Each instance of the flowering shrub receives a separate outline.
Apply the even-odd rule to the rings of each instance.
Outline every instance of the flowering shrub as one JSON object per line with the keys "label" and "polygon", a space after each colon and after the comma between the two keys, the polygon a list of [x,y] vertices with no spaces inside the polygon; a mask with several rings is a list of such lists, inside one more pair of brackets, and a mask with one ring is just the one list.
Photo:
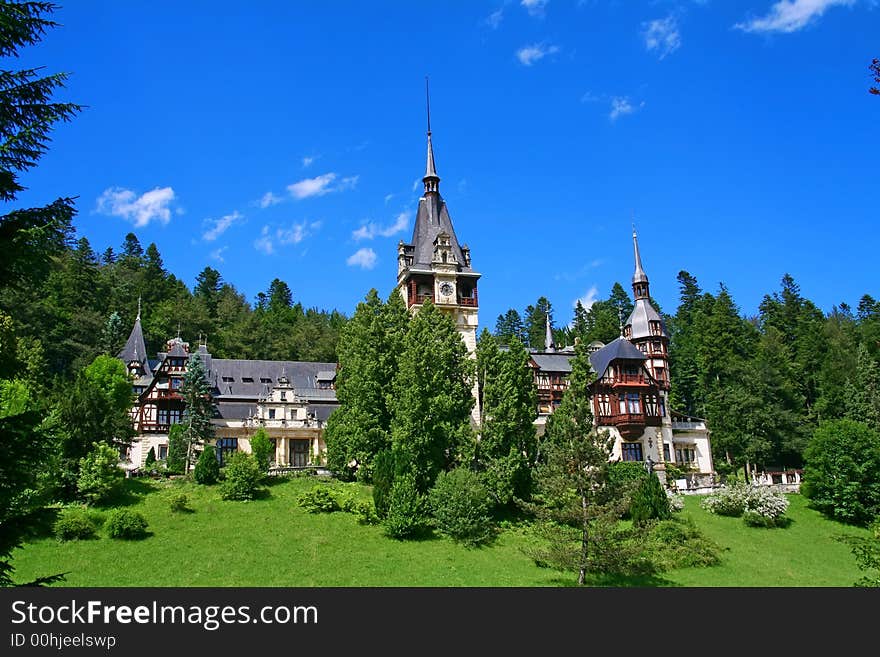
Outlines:
{"label": "flowering shrub", "polygon": [[674,512],[678,512],[682,510],[684,506],[684,500],[682,495],[677,494],[668,489],[666,491],[670,511]]}
{"label": "flowering shrub", "polygon": [[767,487],[757,487],[742,483],[735,483],[710,496],[706,497],[701,503],[701,508],[715,514],[738,517],[742,516],[747,525],[769,527],[785,525],[785,516],[789,503],[783,494]]}

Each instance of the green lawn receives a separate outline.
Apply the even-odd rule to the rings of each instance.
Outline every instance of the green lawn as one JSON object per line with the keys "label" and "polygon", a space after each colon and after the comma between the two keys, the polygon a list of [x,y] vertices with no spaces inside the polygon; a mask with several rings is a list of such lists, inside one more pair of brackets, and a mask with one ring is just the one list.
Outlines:
{"label": "green lawn", "polygon": [[[269,488],[266,498],[250,502],[221,501],[218,489],[177,482],[129,481],[130,506],[146,515],[152,535],[141,541],[126,542],[106,538],[62,543],[48,537],[34,539],[15,553],[16,580],[23,581],[58,572],[68,572],[64,586],[487,586],[555,586],[571,584],[573,576],[537,567],[522,551],[530,539],[518,529],[505,529],[491,546],[470,550],[441,537],[403,543],[385,537],[380,527],[360,525],[351,513],[309,514],[297,506],[296,497],[311,486],[328,484],[308,478],[280,481]],[[829,521],[810,509],[799,495],[792,495],[789,515],[794,522],[786,529],[747,528],[740,519],[713,516],[699,509],[699,497],[687,497],[685,511],[707,535],[724,548],[720,566],[672,571],[648,580],[612,584],[675,586],[850,586],[861,575],[848,548],[831,538],[841,532],[864,535],[868,532]],[[193,513],[175,514],[167,507],[170,495],[182,491],[188,493]],[[367,497],[369,490],[356,484],[333,485]]]}

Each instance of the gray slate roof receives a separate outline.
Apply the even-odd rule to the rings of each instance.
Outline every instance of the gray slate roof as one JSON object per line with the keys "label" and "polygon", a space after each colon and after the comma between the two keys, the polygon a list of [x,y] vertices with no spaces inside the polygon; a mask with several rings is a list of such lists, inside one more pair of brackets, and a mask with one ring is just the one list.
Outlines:
{"label": "gray slate roof", "polygon": [[590,354],[589,358],[593,369],[597,374],[598,377],[602,377],[610,364],[614,360],[621,359],[645,361],[647,357],[627,339],[620,337],[615,340],[604,347]]}
{"label": "gray slate roof", "polygon": [[450,237],[451,251],[457,262],[459,271],[468,273],[473,272],[472,268],[464,266],[464,258],[449,215],[446,204],[438,193],[430,193],[420,198],[418,210],[411,244],[414,250],[412,268],[430,270],[433,256],[434,242],[441,232],[446,232]]}
{"label": "gray slate roof", "polygon": [[140,316],[138,316],[135,321],[132,331],[125,345],[117,357],[123,361],[126,365],[133,361],[137,361],[141,363],[144,368],[146,377],[152,377],[152,370],[147,353],[141,323]]}
{"label": "gray slate roof", "polygon": [[[267,389],[277,385],[279,378],[284,374],[299,396],[309,400],[318,398],[335,400],[335,390],[318,390],[316,383],[319,372],[335,371],[336,363],[231,359],[214,358],[211,362],[211,368],[208,374],[210,383],[217,389],[217,394],[230,397],[257,397],[266,393]],[[231,378],[233,381],[223,381],[224,377]]]}
{"label": "gray slate roof", "polygon": [[636,299],[634,308],[625,325],[631,326],[631,339],[637,339],[651,336],[649,325],[649,321],[660,321],[662,332],[664,336],[668,337],[665,325],[662,318],[653,307],[647,299]]}
{"label": "gray slate roof", "polygon": [[537,365],[541,371],[550,372],[559,372],[570,373],[572,368],[570,362],[574,355],[573,353],[552,353],[530,352],[530,356]]}

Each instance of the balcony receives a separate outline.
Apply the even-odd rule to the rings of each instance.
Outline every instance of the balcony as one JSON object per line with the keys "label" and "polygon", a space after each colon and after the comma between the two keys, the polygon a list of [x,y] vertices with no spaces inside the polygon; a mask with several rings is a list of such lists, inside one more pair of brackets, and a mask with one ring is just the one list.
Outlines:
{"label": "balcony", "polygon": [[428,300],[434,301],[434,295],[429,293],[430,294],[417,294],[415,297],[415,304],[421,304]]}
{"label": "balcony", "polygon": [[614,379],[612,383],[612,387],[625,386],[646,386],[650,385],[650,381],[647,376],[640,374],[619,374]]}
{"label": "balcony", "polygon": [[462,306],[473,307],[477,307],[477,298],[462,297],[458,297],[458,304]]}
{"label": "balcony", "polygon": [[154,392],[156,398],[163,399],[171,399],[182,400],[183,398],[181,394],[177,390],[163,389],[155,389]]}

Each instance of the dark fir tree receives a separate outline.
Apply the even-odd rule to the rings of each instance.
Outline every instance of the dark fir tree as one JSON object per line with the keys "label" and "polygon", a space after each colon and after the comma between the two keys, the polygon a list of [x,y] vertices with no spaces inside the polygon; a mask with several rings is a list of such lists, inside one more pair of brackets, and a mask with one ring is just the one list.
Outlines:
{"label": "dark fir tree", "polygon": [[571,383],[559,407],[548,419],[540,461],[533,474],[536,486],[533,501],[522,505],[528,511],[536,515],[546,546],[532,551],[535,558],[558,569],[577,572],[578,584],[585,584],[588,575],[634,572],[647,567],[636,558],[638,542],[618,522],[628,502],[611,482],[609,461],[614,440],[608,433],[594,430],[590,407],[589,386],[592,376],[585,346],[579,345],[572,363]]}
{"label": "dark fir tree", "polygon": [[181,388],[181,394],[186,405],[183,415],[183,423],[187,445],[187,454],[183,471],[188,472],[198,447],[205,444],[213,438],[214,430],[211,421],[214,415],[214,405],[203,362],[197,352],[188,359],[186,370]]}
{"label": "dark fir tree", "polygon": [[400,293],[394,293],[388,304],[383,304],[376,290],[372,288],[343,329],[339,346],[339,366],[336,382],[337,399],[341,405],[329,418],[325,434],[329,467],[344,478],[358,477],[366,482],[371,480],[373,460],[380,451],[390,447],[391,414],[388,399],[392,381],[397,369],[397,358],[401,348],[401,328],[405,331],[407,316]]}
{"label": "dark fir tree", "polygon": [[551,328],[553,325],[553,313],[551,304],[546,297],[541,296],[534,305],[527,306],[524,315],[524,330],[528,346],[534,349],[544,349],[545,345],[546,325],[548,316],[550,319]]}
{"label": "dark fir tree", "polygon": [[537,415],[537,392],[528,362],[528,352],[518,339],[512,339],[506,349],[499,349],[496,339],[485,328],[478,342],[476,358],[481,417],[479,438],[474,447],[474,463],[484,474],[484,480],[496,504],[509,505],[515,498],[528,499],[531,491],[531,470],[537,455],[537,438],[533,422]]}
{"label": "dark fir tree", "polygon": [[521,341],[527,341],[523,322],[522,318],[517,310],[511,308],[504,315],[499,315],[496,321],[495,334],[498,340],[499,344],[506,345],[511,339],[515,338]]}
{"label": "dark fir tree", "polygon": [[871,356],[866,346],[862,344],[858,348],[856,365],[854,376],[846,385],[845,404],[845,416],[849,419],[867,424],[876,430],[880,432],[880,370],[878,370],[878,364]]}
{"label": "dark fir tree", "polygon": [[392,446],[398,460],[409,473],[413,474],[419,493],[426,493],[441,470],[449,470],[459,459],[461,449],[471,442],[470,415],[474,402],[471,390],[473,363],[467,356],[467,349],[451,318],[428,301],[414,316],[404,339],[392,388],[393,394],[390,401]]}

